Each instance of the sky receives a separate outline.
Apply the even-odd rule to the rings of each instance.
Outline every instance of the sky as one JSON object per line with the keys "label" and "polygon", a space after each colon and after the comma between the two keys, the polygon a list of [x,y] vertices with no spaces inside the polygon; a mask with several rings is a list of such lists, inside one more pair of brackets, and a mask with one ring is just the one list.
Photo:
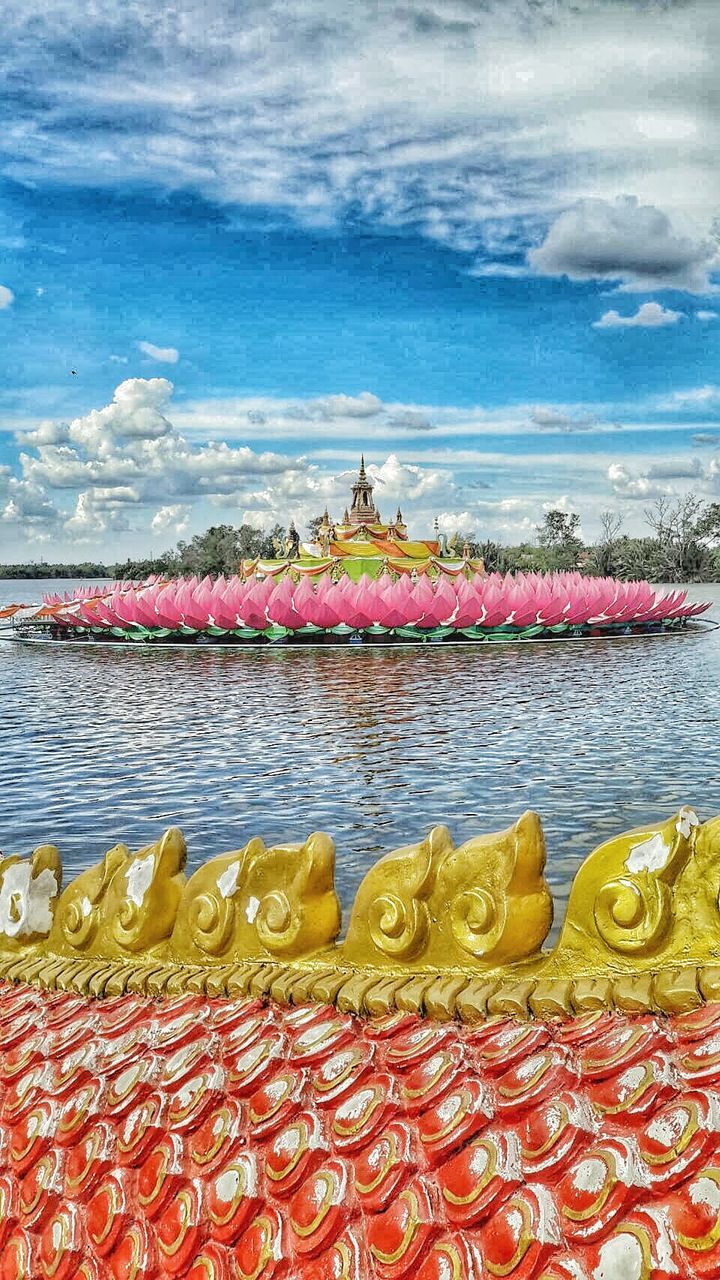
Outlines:
{"label": "sky", "polygon": [[550,507],[578,511],[586,538],[596,536],[602,511],[613,510],[638,534],[653,500],[688,493],[720,501],[720,87],[720,6],[713,0],[198,0],[152,5],[131,0],[27,0],[5,15],[0,67],[0,560],[114,559],[156,553],[217,523],[304,524],[326,506],[339,519],[363,449],[383,517],[401,506],[412,535],[431,536],[433,525],[511,543],[530,538]]}

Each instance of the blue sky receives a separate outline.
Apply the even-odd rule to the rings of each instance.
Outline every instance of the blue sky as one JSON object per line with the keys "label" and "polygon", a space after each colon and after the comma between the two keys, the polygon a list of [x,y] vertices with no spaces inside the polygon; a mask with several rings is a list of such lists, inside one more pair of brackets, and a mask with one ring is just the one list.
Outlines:
{"label": "blue sky", "polygon": [[156,550],[220,520],[303,521],[327,504],[339,516],[361,447],[371,462],[381,510],[401,503],[415,533],[429,532],[431,522],[509,541],[529,537],[549,505],[578,510],[591,537],[603,510],[614,509],[638,532],[649,502],[693,490],[712,500],[720,490],[720,429],[717,114],[712,107],[720,18],[712,3],[425,0],[358,6],[331,0],[195,4],[152,13],[142,4],[30,3],[11,22],[0,66],[5,126],[0,144],[0,557],[107,556]]}

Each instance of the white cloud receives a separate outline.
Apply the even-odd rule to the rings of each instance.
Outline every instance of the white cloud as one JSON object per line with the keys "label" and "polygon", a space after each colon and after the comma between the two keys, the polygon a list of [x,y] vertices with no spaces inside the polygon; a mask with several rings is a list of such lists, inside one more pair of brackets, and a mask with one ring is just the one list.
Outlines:
{"label": "white cloud", "polygon": [[667,486],[660,485],[645,475],[634,475],[624,463],[612,463],[608,469],[608,477],[614,495],[621,498],[649,500],[663,495],[668,492]]}
{"label": "white cloud", "polygon": [[172,190],[193,189],[229,208],[278,209],[311,226],[335,224],[347,214],[392,228],[406,226],[436,241],[487,254],[490,269],[509,269],[558,211],[594,194],[611,200],[620,190],[709,226],[719,204],[718,125],[713,107],[720,15],[712,0],[654,4],[593,0],[519,0],[481,4],[466,0],[383,2],[380,22],[374,6],[333,4],[325,0],[249,0],[238,23],[237,6],[218,1],[188,0],[164,20],[141,0],[100,0],[84,15],[82,48],[68,51],[67,33],[77,16],[77,0],[27,0],[9,16],[2,35],[5,74],[19,84],[43,84],[43,95],[15,97],[6,108],[6,128],[13,147],[4,169],[12,179],[87,185],[153,184]]}
{"label": "white cloud", "polygon": [[9,287],[0,284],[0,311],[10,307],[14,301],[15,295]]}
{"label": "white cloud", "polygon": [[676,324],[684,316],[683,312],[668,309],[653,301],[649,301],[642,304],[633,315],[622,315],[616,310],[610,310],[604,313],[599,320],[594,322],[592,327],[600,329],[639,327],[644,328],[663,327]]}
{"label": "white cloud", "polygon": [[378,414],[383,408],[382,402],[375,394],[363,390],[358,396],[351,396],[343,394],[329,395],[310,402],[307,407],[310,414],[318,414],[327,419],[340,418],[361,418],[372,417]]}
{"label": "white cloud", "polygon": [[717,246],[710,238],[675,227],[667,213],[653,205],[641,205],[636,197],[623,195],[612,201],[588,197],[562,213],[551,226],[542,245],[528,253],[529,264],[540,274],[554,276],[564,275],[574,281],[603,280],[620,282],[625,290],[677,289],[695,293],[705,293],[710,289],[709,270],[718,265]]}
{"label": "white cloud", "polygon": [[138,341],[136,344],[140,351],[156,362],[175,364],[179,361],[179,352],[176,348],[170,347],[162,348],[146,341]]}
{"label": "white cloud", "polygon": [[718,318],[718,312],[711,310],[698,310],[694,313],[698,319],[702,321],[711,321]]}
{"label": "white cloud", "polygon": [[667,396],[660,397],[656,406],[661,409],[698,409],[711,406],[720,401],[720,387],[713,384],[706,384],[700,387],[674,391]]}
{"label": "white cloud", "polygon": [[156,533],[165,533],[171,531],[178,535],[186,530],[189,522],[190,510],[188,506],[180,504],[174,504],[161,507],[153,516],[150,523],[152,531]]}

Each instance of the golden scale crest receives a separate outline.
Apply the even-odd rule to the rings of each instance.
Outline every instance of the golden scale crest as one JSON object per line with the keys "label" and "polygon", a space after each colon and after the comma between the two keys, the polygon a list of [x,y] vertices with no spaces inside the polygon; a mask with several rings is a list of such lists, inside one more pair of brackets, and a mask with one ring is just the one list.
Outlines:
{"label": "golden scale crest", "polygon": [[667,821],[618,836],[593,851],[576,874],[559,938],[552,950],[542,949],[553,923],[553,902],[544,876],[546,850],[540,818],[530,811],[506,830],[455,845],[447,826],[436,826],[421,843],[390,852],[370,869],[357,892],[344,941],[338,942],[342,914],[334,885],[335,846],[328,834],[312,833],[304,843],[270,847],[255,836],[240,850],[216,857],[186,877],[186,840],[176,827],[165,832],[159,841],[136,852],[119,843],[63,889],[61,859],[55,846],[43,845],[27,858],[0,858],[0,977],[99,996],[139,990],[154,995],[198,990],[213,995],[268,994],[282,1002],[322,1001],[362,1015],[402,1009],[473,1021],[495,1014],[558,1016],[612,1006],[628,1011],[681,1011],[720,995],[720,817],[701,824],[691,808],[682,808]]}

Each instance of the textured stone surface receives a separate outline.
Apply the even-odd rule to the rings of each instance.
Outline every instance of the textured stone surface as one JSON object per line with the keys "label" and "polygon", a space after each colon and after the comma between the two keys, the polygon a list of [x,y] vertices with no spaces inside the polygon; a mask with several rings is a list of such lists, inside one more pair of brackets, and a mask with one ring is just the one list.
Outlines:
{"label": "textured stone surface", "polygon": [[503,1276],[565,1280],[663,1280],[667,1277],[720,1276],[720,1070],[720,1004],[671,1018],[600,1012],[557,1025],[494,1019],[474,1029],[399,1013],[366,1022],[324,1007],[297,1008],[187,996],[159,1001],[130,996],[95,1003],[73,995],[5,985],[0,990],[0,1280],[183,1277],[202,1280],[381,1278],[385,1280],[484,1280]]}

